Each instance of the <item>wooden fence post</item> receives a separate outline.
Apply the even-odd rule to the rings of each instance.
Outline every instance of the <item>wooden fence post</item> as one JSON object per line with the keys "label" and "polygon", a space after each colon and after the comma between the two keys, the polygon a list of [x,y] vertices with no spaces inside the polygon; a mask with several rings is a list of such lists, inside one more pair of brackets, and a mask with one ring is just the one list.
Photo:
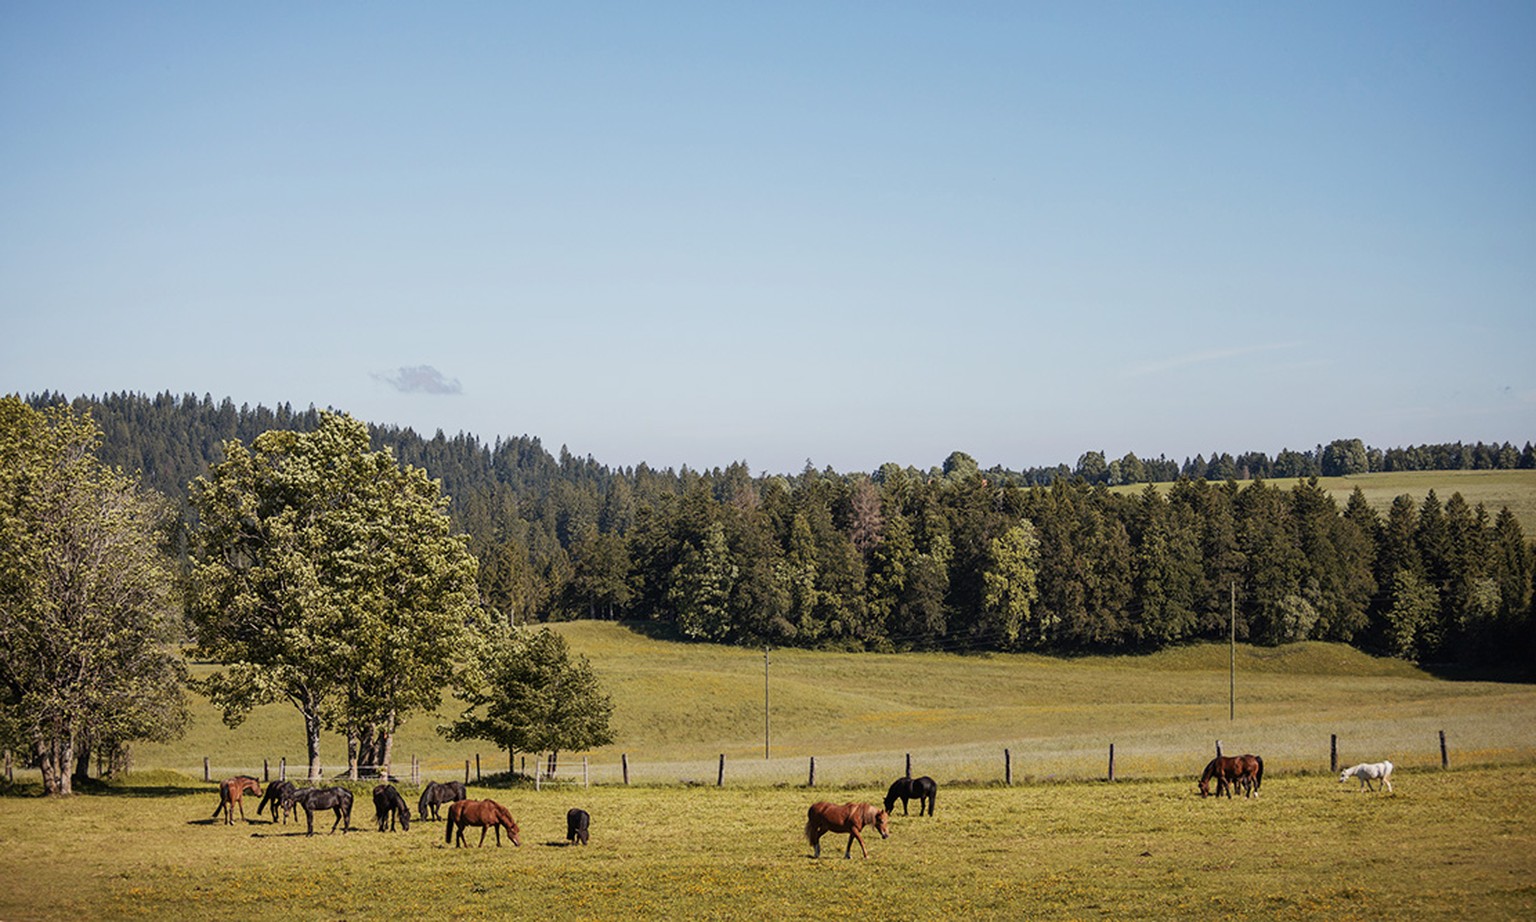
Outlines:
{"label": "wooden fence post", "polygon": [[1011,751],[1005,747],[1004,753],[1005,759],[1005,785],[1010,786],[1012,782],[1011,769]]}
{"label": "wooden fence post", "polygon": [[205,782],[211,781],[210,773],[209,758],[205,756],[203,760],[203,773]]}
{"label": "wooden fence post", "polygon": [[723,787],[723,778],[725,766],[725,754],[721,753],[719,757],[719,765],[717,777],[717,787]]}
{"label": "wooden fence post", "polygon": [[1447,746],[1446,741],[1445,732],[1443,729],[1439,731],[1439,739],[1442,769],[1444,770],[1449,768]]}
{"label": "wooden fence post", "polygon": [[912,776],[911,757],[910,753],[906,753],[906,762],[905,777],[910,780]]}
{"label": "wooden fence post", "polygon": [[1222,747],[1221,742],[1218,738],[1215,743],[1215,747],[1216,755],[1218,758],[1222,757]]}
{"label": "wooden fence post", "polygon": [[470,761],[466,758],[465,765],[465,783],[467,786],[470,782]]}
{"label": "wooden fence post", "polygon": [[4,769],[7,782],[13,782],[13,758],[11,750],[7,749],[4,752]]}
{"label": "wooden fence post", "polygon": [[809,766],[808,787],[815,787],[815,758],[813,755],[810,759]]}
{"label": "wooden fence post", "polygon": [[263,759],[263,783],[270,782],[269,764],[268,760],[265,756]]}
{"label": "wooden fence post", "polygon": [[1108,782],[1115,782],[1115,744],[1111,743],[1109,747],[1108,776]]}
{"label": "wooden fence post", "polygon": [[624,785],[628,786],[630,782],[629,775],[629,765],[626,752],[621,755],[621,760],[623,781]]}
{"label": "wooden fence post", "polygon": [[416,754],[412,754],[412,780],[413,786],[420,787],[420,775],[419,758]]}
{"label": "wooden fence post", "polygon": [[588,757],[584,755],[583,760],[583,775],[584,787],[590,787],[590,781]]}
{"label": "wooden fence post", "polygon": [[1338,772],[1337,738],[1337,734],[1330,734],[1330,772]]}
{"label": "wooden fence post", "polygon": [[286,757],[280,757],[279,772],[279,781],[286,781]]}

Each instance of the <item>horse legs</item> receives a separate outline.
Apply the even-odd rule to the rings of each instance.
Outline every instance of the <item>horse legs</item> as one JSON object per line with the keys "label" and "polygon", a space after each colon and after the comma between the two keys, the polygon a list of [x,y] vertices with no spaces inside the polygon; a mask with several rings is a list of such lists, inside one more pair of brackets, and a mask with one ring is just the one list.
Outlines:
{"label": "horse legs", "polygon": [[851,859],[851,846],[856,839],[860,845],[863,857],[868,858],[867,849],[858,828],[855,828],[850,830],[850,836],[847,847],[845,851],[845,859]]}
{"label": "horse legs", "polygon": [[1381,779],[1381,784],[1387,792],[1392,792],[1392,787],[1389,775],[1384,775]]}
{"label": "horse legs", "polygon": [[822,836],[826,830],[818,830],[812,835],[808,833],[808,837],[813,847],[813,858],[819,858],[820,854],[820,841]]}
{"label": "horse legs", "polygon": [[[483,842],[484,838],[488,830],[486,826],[482,826],[482,833],[477,847],[483,847]],[[498,844],[499,842],[499,831],[498,833]]]}

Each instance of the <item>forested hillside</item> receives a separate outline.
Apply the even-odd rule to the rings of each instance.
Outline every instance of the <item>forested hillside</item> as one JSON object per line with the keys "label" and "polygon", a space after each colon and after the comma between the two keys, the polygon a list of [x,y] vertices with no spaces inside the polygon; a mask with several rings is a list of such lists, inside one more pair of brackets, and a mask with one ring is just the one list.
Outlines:
{"label": "forested hillside", "polygon": [[[422,437],[408,429],[374,427],[373,443],[440,480],[480,565],[481,601],[519,622],[587,617],[645,620],[685,637],[741,643],[881,649],[1026,649],[1056,652],[1149,650],[1193,640],[1225,638],[1234,612],[1238,638],[1266,644],[1309,639],[1335,640],[1420,661],[1476,663],[1529,659],[1533,651],[1532,550],[1513,514],[1431,494],[1420,503],[1403,496],[1382,516],[1358,494],[1342,507],[1307,477],[1365,471],[1536,467],[1533,446],[1462,444],[1376,449],[1348,439],[1306,450],[1147,461],[1086,452],[1073,467],[983,471],[962,451],[928,471],[890,464],[867,474],[808,469],[794,476],[753,476],[745,464],[707,471],[611,467],[561,451],[557,457],[528,435],[485,444],[473,435]],[[314,429],[317,410],[239,406],[206,398],[124,394],[68,401],[91,412],[105,434],[104,460],[144,474],[148,484],[185,504],[187,482],[206,472],[227,438],[249,442],[268,428]],[[1108,485],[1175,480],[1171,488],[1112,494]],[[34,407],[67,401],[60,394],[29,397]]]}

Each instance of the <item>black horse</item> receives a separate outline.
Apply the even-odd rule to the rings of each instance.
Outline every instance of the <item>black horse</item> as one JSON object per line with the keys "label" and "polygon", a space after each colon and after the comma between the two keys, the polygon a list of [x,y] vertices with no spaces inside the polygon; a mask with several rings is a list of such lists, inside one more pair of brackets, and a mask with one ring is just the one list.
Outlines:
{"label": "black horse", "polygon": [[890,787],[884,801],[885,811],[890,814],[898,798],[902,802],[903,814],[907,815],[909,798],[920,799],[920,815],[933,815],[937,789],[937,784],[931,777],[923,776],[915,779],[908,777],[899,778]]}
{"label": "black horse", "polygon": [[[257,812],[259,817],[270,804],[274,824],[278,822],[280,814],[285,825],[289,816],[294,814],[294,806],[291,794],[297,789],[293,783],[285,780],[280,780],[269,783],[258,806]],[[285,794],[290,795],[285,802],[284,798]]]}
{"label": "black horse", "polygon": [[291,798],[291,803],[303,808],[306,814],[307,826],[307,835],[313,836],[313,815],[315,811],[329,809],[334,811],[336,818],[330,831],[333,835],[339,825],[345,834],[350,828],[350,815],[353,803],[353,795],[346,788],[307,788],[294,791]]}
{"label": "black horse", "polygon": [[573,808],[567,812],[567,842],[583,845],[588,844],[590,819],[589,815],[586,811],[579,808]]}
{"label": "black horse", "polygon": [[397,817],[403,830],[410,831],[410,812],[404,799],[393,785],[387,783],[376,786],[373,791],[373,798],[379,832],[394,831]]}
{"label": "black horse", "polygon": [[439,805],[468,799],[464,783],[454,781],[444,783],[430,782],[423,788],[418,806],[418,818],[425,819],[429,813],[432,819],[440,819]]}

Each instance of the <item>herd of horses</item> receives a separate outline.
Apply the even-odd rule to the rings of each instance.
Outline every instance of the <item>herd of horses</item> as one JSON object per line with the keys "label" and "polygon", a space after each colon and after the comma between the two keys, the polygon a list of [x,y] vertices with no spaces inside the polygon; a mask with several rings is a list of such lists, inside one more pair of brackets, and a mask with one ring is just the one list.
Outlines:
{"label": "herd of horses", "polygon": [[[862,831],[873,827],[882,839],[889,838],[889,821],[898,799],[906,816],[910,800],[918,800],[920,816],[934,816],[938,785],[930,776],[903,776],[890,785],[881,808],[865,802],[833,803],[821,800],[809,806],[804,832],[816,858],[820,858],[820,839],[828,832],[849,834],[844,858],[851,858],[852,845],[857,841],[864,857],[869,857]],[[246,794],[262,797],[256,810],[259,818],[270,808],[273,823],[297,820],[298,809],[305,810],[306,835],[313,836],[315,811],[334,811],[333,834],[339,826],[345,834],[351,827],[352,793],[344,787],[300,788],[286,780],[272,782],[264,789],[255,777],[241,775],[219,782],[220,804],[213,815],[232,825],[236,809],[247,823],[242,800]],[[514,846],[521,846],[521,830],[507,808],[493,800],[470,800],[463,782],[433,782],[423,787],[417,805],[417,821],[442,819],[441,806],[447,805],[445,845],[466,846],[464,829],[477,826],[481,831],[478,847],[483,847],[486,834],[493,831],[499,848],[503,829]],[[1215,795],[1231,797],[1237,789],[1247,798],[1259,796],[1265,768],[1261,757],[1251,754],[1230,757],[1218,755],[1207,764],[1197,784],[1202,798],[1212,795],[1211,782],[1215,782]],[[411,808],[393,784],[382,783],[372,790],[378,831],[410,830]],[[1357,777],[1362,789],[1391,791],[1391,761],[1358,764],[1340,772],[1339,782]],[[585,845],[590,841],[590,814],[578,807],[567,812],[567,843]]]}
{"label": "herd of horses", "polygon": [[[234,812],[238,809],[242,820],[248,822],[243,806],[245,794],[262,797],[257,806],[258,818],[270,810],[273,823],[297,822],[298,809],[305,810],[307,836],[314,836],[314,812],[330,810],[336,815],[330,833],[340,828],[344,834],[350,830],[354,795],[344,787],[301,788],[286,780],[273,781],[264,789],[255,777],[240,775],[219,782],[220,801],[213,817],[223,816],[225,824],[232,824]],[[441,819],[441,806],[448,805],[444,844],[465,845],[464,829],[472,826],[481,828],[480,848],[487,834],[494,830],[496,845],[500,848],[503,829],[514,846],[521,846],[521,829],[506,808],[493,800],[469,800],[465,785],[459,782],[430,782],[423,788],[418,803],[417,820]],[[406,801],[393,784],[383,783],[373,789],[376,822],[379,833],[410,829],[411,811]],[[590,816],[585,810],[574,808],[568,812],[568,841],[585,846],[589,840]]]}

